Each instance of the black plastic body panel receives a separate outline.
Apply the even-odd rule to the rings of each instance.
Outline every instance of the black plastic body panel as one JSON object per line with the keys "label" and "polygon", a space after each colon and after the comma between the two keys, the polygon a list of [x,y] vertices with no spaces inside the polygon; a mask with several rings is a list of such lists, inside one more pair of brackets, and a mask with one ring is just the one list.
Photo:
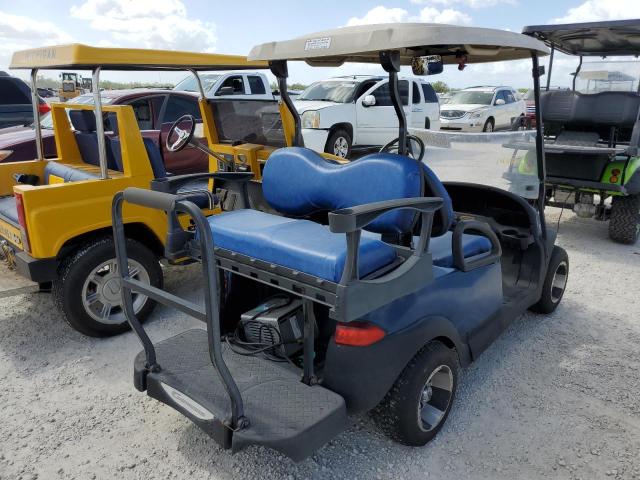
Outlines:
{"label": "black plastic body panel", "polygon": [[42,283],[49,282],[57,279],[58,275],[57,270],[59,263],[56,258],[35,259],[25,252],[17,252],[15,256],[16,262],[16,269],[21,275],[35,282]]}

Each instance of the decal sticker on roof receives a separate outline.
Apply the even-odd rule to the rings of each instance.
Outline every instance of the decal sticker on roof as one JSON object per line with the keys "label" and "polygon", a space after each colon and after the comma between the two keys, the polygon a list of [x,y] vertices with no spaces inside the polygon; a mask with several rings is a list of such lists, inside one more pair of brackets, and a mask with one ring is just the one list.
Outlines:
{"label": "decal sticker on roof", "polygon": [[331,37],[321,37],[319,38],[307,39],[305,43],[305,51],[321,49],[326,49],[330,48],[331,42]]}

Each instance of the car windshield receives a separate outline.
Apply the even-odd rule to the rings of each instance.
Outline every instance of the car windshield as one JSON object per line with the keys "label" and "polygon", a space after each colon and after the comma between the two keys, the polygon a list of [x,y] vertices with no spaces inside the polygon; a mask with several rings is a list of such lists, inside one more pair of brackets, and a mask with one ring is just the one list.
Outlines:
{"label": "car windshield", "polygon": [[[179,91],[199,92],[198,85],[196,79],[194,75],[190,75],[184,79],[177,84],[172,90]],[[210,74],[206,74],[202,75],[198,75],[202,83],[205,93],[209,92],[216,83],[221,76],[222,75]]]}
{"label": "car windshield", "polygon": [[[94,102],[93,95],[81,95],[70,100],[65,103],[72,104],[83,104],[92,105]],[[46,129],[53,129],[53,123],[52,119],[51,112],[49,112],[42,117],[41,118],[41,128]],[[104,98],[101,103],[108,103]]]}
{"label": "car windshield", "polygon": [[584,62],[576,78],[575,90],[582,93],[596,93],[610,91],[616,91],[637,92],[640,79],[640,61],[636,60],[626,61],[608,61]]}
{"label": "car windshield", "polygon": [[493,92],[481,91],[459,91],[452,94],[446,104],[467,104],[490,105],[493,97]]}
{"label": "car windshield", "polygon": [[341,103],[348,103],[354,100],[354,94],[358,83],[354,81],[341,81],[332,80],[328,81],[322,81],[314,83],[307,88],[296,100],[309,101],[323,101]]}

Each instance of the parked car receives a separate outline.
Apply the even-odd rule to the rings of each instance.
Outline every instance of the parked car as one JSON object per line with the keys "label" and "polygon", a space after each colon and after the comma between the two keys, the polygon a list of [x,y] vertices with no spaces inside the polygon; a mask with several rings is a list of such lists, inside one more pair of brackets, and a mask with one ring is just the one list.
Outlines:
{"label": "parked car", "polygon": [[[272,100],[274,96],[267,78],[265,74],[260,72],[229,72],[231,73],[209,74],[202,74],[200,77],[206,97],[232,96],[236,99],[241,98],[267,100]],[[175,91],[198,92],[198,86],[194,77],[190,75],[176,85],[173,90]]]}
{"label": "parked car", "polygon": [[[171,152],[166,149],[165,140],[170,124],[184,114],[190,114],[199,119],[201,118],[196,95],[186,92],[177,92],[155,89],[134,89],[126,90],[102,91],[101,96],[104,104],[115,105],[129,105],[133,107],[138,126],[145,138],[150,138],[160,147],[166,169],[175,174],[194,173],[208,170],[208,158],[206,154],[194,149],[188,149],[181,152]],[[0,129],[0,150],[13,152],[0,162],[10,162],[29,160],[36,157],[35,132],[33,125]],[[44,154],[47,159],[57,157],[51,114],[48,114],[41,119]],[[93,94],[84,94],[69,100],[68,104],[93,104]],[[108,118],[104,128],[109,129]]]}
{"label": "parked car", "polygon": [[[0,71],[0,129],[7,127],[18,125],[27,125],[33,122],[33,110],[31,102],[31,89],[24,81],[16,77],[11,76],[5,72]],[[47,113],[50,109],[48,104],[39,97],[39,110],[40,114]]]}
{"label": "parked car", "polygon": [[56,96],[56,92],[54,92],[52,88],[43,88],[39,87],[37,88],[38,94],[41,98],[51,98]]}
{"label": "parked car", "polygon": [[[391,102],[388,79],[380,76],[343,76],[316,82],[309,86],[294,102],[302,119],[302,133],[306,146],[319,152],[326,152],[346,159],[354,149],[367,149],[383,145],[397,137],[398,120]],[[409,127],[439,129],[439,104],[437,95],[431,85],[422,79],[400,77],[399,88]]]}
{"label": "parked car", "polygon": [[511,87],[501,86],[479,86],[468,88],[452,93],[450,99],[440,112],[441,130],[454,130],[468,132],[490,132],[500,129],[509,129],[515,117],[524,116],[526,111],[526,105],[524,100],[517,100],[516,90]]}

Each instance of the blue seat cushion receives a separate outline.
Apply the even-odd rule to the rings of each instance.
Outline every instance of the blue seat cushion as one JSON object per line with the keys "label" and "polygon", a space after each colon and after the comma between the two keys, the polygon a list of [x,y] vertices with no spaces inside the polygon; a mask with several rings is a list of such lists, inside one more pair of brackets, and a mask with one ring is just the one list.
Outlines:
{"label": "blue seat cushion", "polygon": [[63,179],[65,182],[69,182],[94,179],[100,178],[98,175],[79,169],[74,168],[68,165],[59,163],[55,161],[49,161],[45,167],[44,172],[44,184],[49,184],[50,176],[53,175]]}
{"label": "blue seat cushion", "polygon": [[15,226],[19,225],[17,209],[15,198],[12,194],[11,196],[0,197],[0,218],[7,221]]}
{"label": "blue seat cushion", "polygon": [[[208,219],[216,246],[268,262],[283,266],[333,282],[339,282],[344,267],[347,249],[345,235],[330,232],[326,226],[306,220],[292,219],[254,210],[247,209],[228,212],[213,216]],[[377,239],[363,236],[360,243],[359,256],[359,275],[363,277],[393,262],[398,257],[393,247]]]}
{"label": "blue seat cushion", "polygon": [[[453,268],[454,266],[452,247],[452,232],[450,231],[439,237],[432,238],[430,242],[429,250],[432,255],[434,265],[447,268]],[[469,258],[480,254],[491,252],[491,243],[489,239],[483,236],[470,234],[463,234],[463,250],[465,258]],[[417,243],[417,236],[415,240]]]}

